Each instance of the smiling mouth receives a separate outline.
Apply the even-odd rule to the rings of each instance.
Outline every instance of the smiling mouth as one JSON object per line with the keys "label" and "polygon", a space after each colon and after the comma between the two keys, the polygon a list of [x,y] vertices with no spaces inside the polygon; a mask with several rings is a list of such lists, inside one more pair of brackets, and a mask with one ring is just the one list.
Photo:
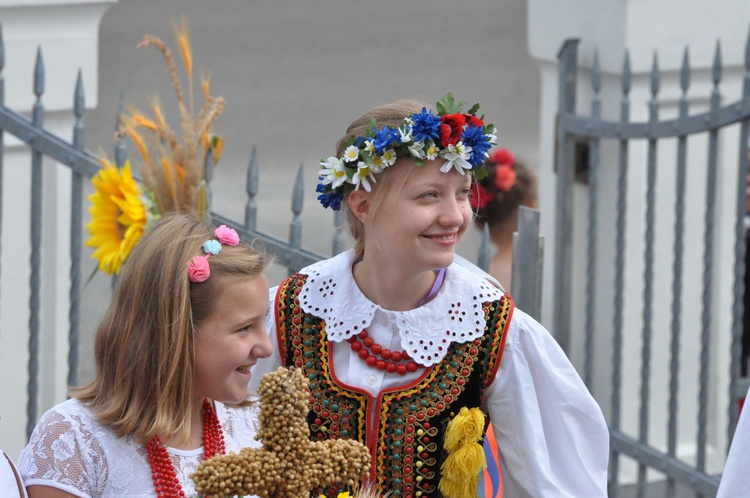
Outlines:
{"label": "smiling mouth", "polygon": [[425,237],[436,240],[445,241],[449,241],[454,240],[457,238],[457,234],[453,233],[455,234],[441,235],[425,235]]}
{"label": "smiling mouth", "polygon": [[246,366],[242,366],[235,369],[241,373],[250,373],[252,365],[248,365]]}

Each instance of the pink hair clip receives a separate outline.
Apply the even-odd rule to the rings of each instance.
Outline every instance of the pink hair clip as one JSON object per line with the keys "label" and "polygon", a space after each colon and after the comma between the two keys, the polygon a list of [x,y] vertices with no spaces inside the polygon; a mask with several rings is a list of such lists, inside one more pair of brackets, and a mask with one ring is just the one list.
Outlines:
{"label": "pink hair clip", "polygon": [[206,281],[210,275],[210,268],[208,260],[209,254],[204,256],[196,255],[187,264],[189,278],[192,282],[199,283]]}
{"label": "pink hair clip", "polygon": [[212,254],[218,254],[221,250],[221,245],[236,246],[239,244],[239,236],[235,230],[224,225],[220,225],[214,232],[216,239],[207,240],[202,244],[202,248],[206,255],[195,255],[187,264],[187,271],[190,282],[199,283],[206,281],[210,276],[210,267],[208,259]]}
{"label": "pink hair clip", "polygon": [[238,245],[239,241],[239,237],[237,233],[234,229],[230,228],[225,225],[221,225],[216,229],[214,233],[219,242],[225,245],[234,246]]}

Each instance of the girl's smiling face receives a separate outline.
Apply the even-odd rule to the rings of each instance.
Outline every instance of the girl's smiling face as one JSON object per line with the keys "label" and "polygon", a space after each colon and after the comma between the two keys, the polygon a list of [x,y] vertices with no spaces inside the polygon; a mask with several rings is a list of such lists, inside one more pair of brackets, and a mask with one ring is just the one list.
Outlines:
{"label": "girl's smiling face", "polygon": [[254,278],[246,278],[218,276],[212,278],[223,278],[215,298],[215,306],[213,312],[197,325],[197,335],[195,339],[195,363],[194,396],[198,399],[205,397],[223,402],[240,402],[248,396],[248,382],[250,378],[250,369],[258,359],[270,356],[272,352],[272,344],[263,324],[269,308],[268,287],[267,279],[262,275]]}
{"label": "girl's smiling face", "polygon": [[441,172],[440,168],[445,161],[441,159],[430,161],[421,166],[414,165],[407,157],[398,161],[380,176],[389,175],[387,184],[377,186],[385,189],[380,199],[363,221],[365,226],[365,255],[371,251],[379,252],[390,265],[398,265],[411,273],[446,267],[452,263],[456,246],[472,219],[472,212],[468,199],[472,177],[468,174],[462,174],[453,169],[446,173]]}

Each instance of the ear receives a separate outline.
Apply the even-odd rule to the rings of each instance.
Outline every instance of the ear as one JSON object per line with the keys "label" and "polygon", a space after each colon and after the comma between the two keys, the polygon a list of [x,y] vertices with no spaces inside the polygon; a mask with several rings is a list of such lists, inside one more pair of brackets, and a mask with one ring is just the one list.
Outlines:
{"label": "ear", "polygon": [[369,201],[370,193],[369,193],[362,189],[358,189],[350,192],[347,201],[351,211],[361,222],[365,223],[369,217],[369,209],[370,205]]}

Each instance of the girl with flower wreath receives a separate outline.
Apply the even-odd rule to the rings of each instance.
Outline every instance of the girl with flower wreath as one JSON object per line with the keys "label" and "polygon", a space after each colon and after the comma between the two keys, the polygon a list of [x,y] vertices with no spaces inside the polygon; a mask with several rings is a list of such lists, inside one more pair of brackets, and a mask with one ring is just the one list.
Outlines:
{"label": "girl with flower wreath", "polygon": [[494,277],[507,289],[511,289],[512,266],[513,235],[518,229],[518,214],[520,206],[537,208],[537,178],[534,172],[521,162],[517,162],[514,156],[508,149],[500,148],[491,153],[485,165],[489,175],[476,183],[472,189],[469,201],[475,212],[475,225],[481,229],[487,224],[491,241],[496,249],[490,262],[489,273]]}
{"label": "girl with flower wreath", "polygon": [[[501,461],[505,497],[605,497],[609,435],[600,409],[555,340],[538,322],[514,307],[512,297],[491,282],[491,277],[467,262],[457,262],[454,248],[473,220],[469,197],[473,179],[486,174],[482,166],[495,139],[493,126],[477,115],[478,105],[467,110],[449,94],[432,111],[419,101],[401,100],[372,109],[353,122],[337,146],[336,155],[321,162],[319,199],[325,207],[346,210],[355,248],[302,269],[271,290],[272,310],[266,321],[275,351],[254,366],[251,389],[263,374],[283,364],[303,369],[310,382],[308,425],[313,439],[353,438],[367,445],[371,454],[371,478],[378,491],[403,498],[429,497],[466,498],[476,496],[483,456],[480,443],[487,413],[494,427]],[[345,487],[325,491],[328,497]]]}
{"label": "girl with flower wreath", "polygon": [[17,463],[30,498],[83,497],[171,497],[195,495],[195,485],[189,477],[201,461],[219,453],[238,452],[245,447],[260,447],[256,436],[258,408],[248,397],[248,384],[254,362],[271,354],[272,348],[263,323],[268,310],[268,284],[263,272],[267,264],[258,252],[240,241],[236,231],[223,225],[216,229],[189,214],[167,214],[150,229],[128,257],[111,302],[97,330],[95,350],[96,376],[90,384],[70,390],[72,397],[43,414]]}

